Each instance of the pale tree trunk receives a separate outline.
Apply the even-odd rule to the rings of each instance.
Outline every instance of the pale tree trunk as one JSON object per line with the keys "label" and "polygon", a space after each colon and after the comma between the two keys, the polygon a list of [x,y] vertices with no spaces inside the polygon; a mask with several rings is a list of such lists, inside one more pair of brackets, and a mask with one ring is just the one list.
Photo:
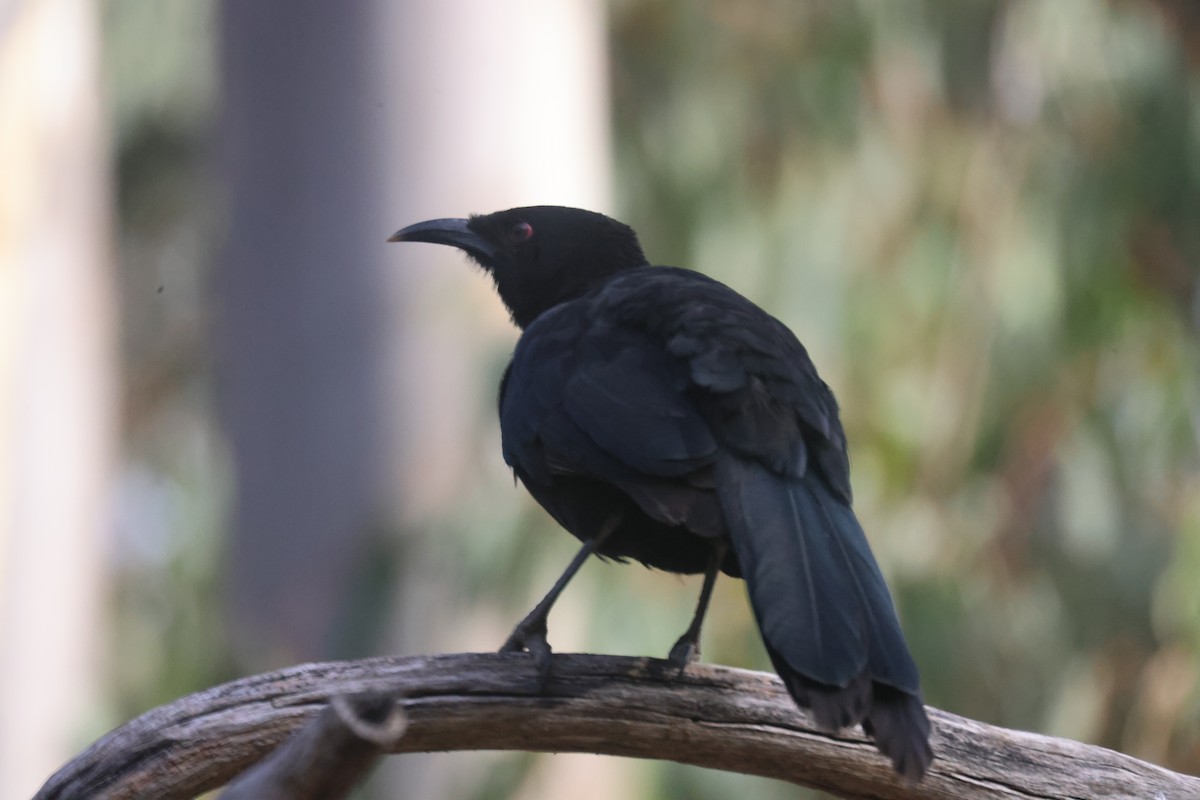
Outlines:
{"label": "pale tree trunk", "polygon": [[0,797],[28,797],[61,761],[93,734],[84,724],[96,712],[97,688],[101,678],[102,566],[115,438],[116,363],[106,138],[100,102],[97,8],[79,0],[45,0],[0,6],[0,392]]}
{"label": "pale tree trunk", "polygon": [[[384,646],[395,652],[431,652],[452,647],[437,611],[438,581],[429,571],[422,543],[448,509],[461,502],[479,399],[495,397],[494,376],[479,373],[480,353],[499,339],[516,339],[489,287],[453,253],[385,244],[386,237],[406,222],[543,202],[607,207],[608,145],[604,18],[600,0],[442,0],[363,0],[334,4],[226,1],[222,7],[223,148],[228,190],[228,245],[217,271],[215,333],[220,405],[237,470],[231,548],[231,626],[272,665],[329,655],[347,620],[348,586],[376,550],[370,538],[382,530],[410,531],[397,571],[399,623]],[[439,796],[439,780],[408,763],[403,796]],[[437,302],[464,294],[465,304]]]}

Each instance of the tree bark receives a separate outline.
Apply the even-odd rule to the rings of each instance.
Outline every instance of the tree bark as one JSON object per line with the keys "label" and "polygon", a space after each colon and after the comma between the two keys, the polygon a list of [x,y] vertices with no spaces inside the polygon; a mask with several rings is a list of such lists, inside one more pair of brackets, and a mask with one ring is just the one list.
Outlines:
{"label": "tree bark", "polygon": [[220,800],[263,800],[267,798],[286,798],[290,800],[333,800],[347,796],[371,769],[381,754],[397,746],[407,727],[407,720],[392,694],[370,692],[351,696],[334,696],[324,710],[265,759],[237,778],[222,794]]}
{"label": "tree bark", "polygon": [[845,797],[881,800],[1059,798],[1193,800],[1200,795],[1200,781],[1106,749],[1067,740],[999,728],[931,708],[936,759],[921,784],[905,784],[859,729],[831,734],[815,729],[809,716],[797,709],[775,676],[709,665],[691,665],[681,677],[655,659],[584,655],[555,656],[550,680],[540,688],[528,657],[521,654],[459,654],[308,664],[219,686],[152,710],[102,738],[53,776],[35,798],[188,798],[221,785],[262,758],[339,696],[367,692],[395,693],[408,719],[408,728],[391,752],[419,752],[481,749],[595,753],[659,759],[780,779]]}

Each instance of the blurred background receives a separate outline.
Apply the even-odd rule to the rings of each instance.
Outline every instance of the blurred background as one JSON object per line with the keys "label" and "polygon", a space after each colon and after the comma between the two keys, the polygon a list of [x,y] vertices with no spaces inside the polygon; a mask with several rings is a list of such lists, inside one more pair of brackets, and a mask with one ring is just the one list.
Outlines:
{"label": "blurred background", "polygon": [[[575,546],[513,483],[500,457],[495,388],[516,336],[487,281],[447,248],[385,245],[393,230],[416,220],[539,203],[580,205],[612,213],[637,228],[652,262],[692,266],[731,284],[796,330],[840,399],[850,440],[857,508],[892,587],[932,705],[982,720],[1108,746],[1183,772],[1200,773],[1200,11],[1194,0],[824,1],[756,0],[438,0],[321,2],[3,0],[0,16],[0,797],[27,797],[62,762],[108,729],[162,702],[240,676],[313,659],[494,649],[558,574]],[[391,757],[361,795],[370,798],[815,798],[784,784],[674,765],[577,755],[461,753]],[[555,649],[663,655],[688,621],[700,581],[594,562],[571,586],[549,621]],[[705,660],[769,669],[739,582],[722,581],[705,634]]]}

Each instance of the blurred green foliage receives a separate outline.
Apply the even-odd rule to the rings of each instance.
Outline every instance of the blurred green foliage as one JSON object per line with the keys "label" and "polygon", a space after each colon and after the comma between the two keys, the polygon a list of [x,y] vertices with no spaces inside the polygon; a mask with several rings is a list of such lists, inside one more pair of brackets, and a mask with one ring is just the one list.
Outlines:
{"label": "blurred green foliage", "polygon": [[[639,230],[652,261],[700,268],[758,301],[797,331],[840,400],[851,443],[856,506],[894,591],[932,704],[989,722],[1095,742],[1186,772],[1200,773],[1200,310],[1200,99],[1194,31],[1168,2],[1069,0],[808,0],[614,0],[610,6],[613,119],[621,216]],[[130,463],[124,485],[147,536],[124,542],[119,570],[117,649],[140,653],[136,669],[119,669],[118,717],[230,676],[215,607],[219,543],[199,533],[221,529],[227,468],[211,416],[204,338],[204,278],[216,216],[205,169],[214,98],[211,4],[149,6],[114,0],[105,5],[119,169]],[[574,542],[500,482],[473,491],[428,541],[431,570],[453,587],[454,601],[502,627],[513,622],[568,559]],[[686,623],[697,582],[613,565],[588,568],[551,620],[552,639],[577,625],[588,649],[661,655]],[[723,581],[705,635],[706,660],[767,668],[740,585]],[[643,797],[798,797],[791,787],[664,764],[646,770]],[[470,790],[480,797],[510,796],[538,760],[515,756]],[[479,399],[478,462],[494,461],[497,438],[492,396]],[[144,287],[166,284],[166,299],[149,303]]]}
{"label": "blurred green foliage", "polygon": [[987,721],[1098,742],[1191,772],[1200,771],[1200,563],[1198,324],[1200,320],[1200,87],[1181,32],[1153,4],[1076,2],[628,2],[613,6],[614,109],[623,215],[641,231],[652,260],[696,266],[753,296],[798,332],[841,400],[850,439],[857,506],[895,591],[931,703]]}
{"label": "blurred green foliage", "polygon": [[236,677],[221,623],[221,536],[231,492],[229,467],[214,414],[208,347],[208,270],[218,251],[216,184],[212,155],[217,99],[215,2],[146,4],[133,0],[109,0],[101,5],[104,36],[103,69],[112,137],[117,193],[118,270],[123,374],[123,444],[118,486],[113,574],[112,687],[113,723],[207,685]]}

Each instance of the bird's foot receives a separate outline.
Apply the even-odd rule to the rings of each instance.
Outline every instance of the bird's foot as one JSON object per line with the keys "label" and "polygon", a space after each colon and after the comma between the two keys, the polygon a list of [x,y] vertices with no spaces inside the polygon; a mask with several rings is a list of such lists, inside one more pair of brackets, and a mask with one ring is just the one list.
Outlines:
{"label": "bird's foot", "polygon": [[531,614],[519,623],[502,646],[499,652],[527,652],[532,656],[539,679],[539,685],[544,685],[549,676],[552,657],[552,650],[547,639],[547,626],[545,617]]}
{"label": "bird's foot", "polygon": [[668,666],[680,675],[690,663],[697,661],[700,655],[700,647],[697,639],[685,633],[673,646],[667,658]]}

